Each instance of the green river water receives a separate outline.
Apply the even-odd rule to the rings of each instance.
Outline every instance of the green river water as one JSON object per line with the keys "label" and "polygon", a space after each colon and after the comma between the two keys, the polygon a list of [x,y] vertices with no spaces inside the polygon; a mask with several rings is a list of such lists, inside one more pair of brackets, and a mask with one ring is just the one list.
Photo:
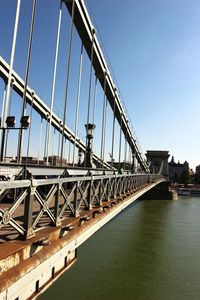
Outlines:
{"label": "green river water", "polygon": [[110,300],[114,299],[125,300],[169,300],[200,299],[200,198],[186,197],[179,197],[179,200],[173,201],[154,201],[152,200],[140,201],[131,206],[106,225],[78,249],[78,262],[41,296],[40,300],[49,300],[53,299],[60,300]]}

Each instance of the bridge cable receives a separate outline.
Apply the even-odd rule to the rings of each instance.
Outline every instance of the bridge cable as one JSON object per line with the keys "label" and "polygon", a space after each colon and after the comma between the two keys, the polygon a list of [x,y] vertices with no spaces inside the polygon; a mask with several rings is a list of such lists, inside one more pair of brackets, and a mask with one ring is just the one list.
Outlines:
{"label": "bridge cable", "polygon": [[[4,114],[4,110],[6,95],[7,85],[5,80],[4,85],[3,99],[2,102],[2,109],[1,118],[2,122],[1,126],[4,126],[3,122]],[[1,148],[2,146],[3,140],[3,136],[4,134],[2,130],[1,135]],[[0,158],[3,159],[3,157]]]}
{"label": "bridge cable", "polygon": [[58,156],[59,158],[61,144],[60,137],[62,131],[61,126],[62,128],[62,121],[60,120],[59,128],[58,133]]}
{"label": "bridge cable", "polygon": [[129,156],[128,154],[129,159],[128,157],[129,163],[129,171],[131,168],[131,148],[129,144]]}
{"label": "bridge cable", "polygon": [[90,70],[89,85],[88,103],[87,118],[87,123],[85,124],[89,124],[90,116],[90,108],[91,96],[91,92],[92,78],[93,62],[94,46],[94,44],[95,30],[93,27],[92,32],[92,43],[91,50],[90,65]]}
{"label": "bridge cable", "polygon": [[78,85],[77,96],[76,100],[76,104],[75,121],[75,133],[73,149],[73,159],[72,163],[74,167],[75,156],[75,152],[77,137],[77,130],[78,124],[79,110],[80,94],[81,85],[82,77],[82,72],[83,56],[83,43],[81,43],[80,59],[79,64],[79,68]]}
{"label": "bridge cable", "polygon": [[111,156],[111,165],[113,168],[113,161],[114,149],[115,133],[115,111],[116,107],[115,107],[116,105],[115,101],[116,93],[116,89],[115,87],[114,96],[114,104],[113,115],[113,119],[112,134],[112,141]]}
{"label": "bridge cable", "polygon": [[68,166],[70,164],[71,150],[71,135],[69,141],[68,155]]}
{"label": "bridge cable", "polygon": [[105,154],[105,140],[106,132],[107,118],[107,109],[108,103],[108,99],[106,96],[106,101],[105,112],[104,125],[104,129],[103,144],[103,160],[104,162]]}
{"label": "bridge cable", "polygon": [[54,155],[55,151],[55,137],[56,129],[54,128],[53,132],[53,136],[52,149],[52,157]]}
{"label": "bridge cable", "polygon": [[46,120],[45,118],[46,122],[45,136],[44,147],[44,157],[45,157],[47,145],[47,140],[48,126],[48,120],[49,116],[47,113]]}
{"label": "bridge cable", "polygon": [[31,106],[30,113],[30,117],[31,121],[30,125],[28,129],[28,137],[27,148],[26,163],[27,165],[29,153],[30,143],[30,139],[32,124],[32,116],[33,108],[34,96],[34,92],[32,92]]}
{"label": "bridge cable", "polygon": [[101,149],[100,158],[102,162],[103,159],[103,148],[104,136],[104,132],[105,114],[106,98],[106,73],[105,71],[104,78],[104,92],[103,105],[103,109],[102,122],[102,126],[101,141]]}
{"label": "bridge cable", "polygon": [[95,81],[94,92],[94,96],[93,109],[93,113],[92,122],[94,125],[95,121],[96,107],[96,102],[97,88],[97,76],[95,76]]}
{"label": "bridge cable", "polygon": [[58,55],[60,39],[61,22],[62,18],[62,0],[60,0],[60,7],[58,19],[58,23],[56,40],[56,44],[54,62],[53,76],[52,83],[51,95],[50,108],[50,118],[48,128],[47,146],[46,153],[46,164],[48,165],[49,147],[50,147],[51,137],[51,124],[52,120],[53,108],[55,96],[55,84],[56,80]]}
{"label": "bridge cable", "polygon": [[126,131],[125,138],[124,151],[124,169],[126,169],[126,165],[127,153],[127,129]]}
{"label": "bridge cable", "polygon": [[[92,123],[93,124],[95,124],[96,118],[95,120],[96,112],[96,107],[97,93],[97,81],[98,79],[96,75],[95,74],[95,78],[94,91],[94,97],[93,108]],[[92,148],[93,146],[94,138],[93,140],[92,138]]]}
{"label": "bridge cable", "polygon": [[120,128],[120,132],[119,147],[119,166],[120,168],[121,160],[121,146],[122,140],[121,142],[122,136],[122,113],[121,113]]}
{"label": "bridge cable", "polygon": [[65,136],[64,142],[63,155],[63,157],[66,159],[64,160],[68,160],[66,158],[66,138]]}
{"label": "bridge cable", "polygon": [[[14,78],[11,79],[10,92],[8,104],[8,115],[10,115],[12,102],[13,88],[14,82]],[[5,135],[5,142],[4,157],[4,161],[6,160],[7,150],[8,140],[9,130],[10,129],[6,130]]]}
{"label": "bridge cable", "polygon": [[43,117],[41,117],[40,130],[39,136],[38,151],[38,162],[37,162],[39,165],[40,153],[40,148],[42,136],[42,132],[43,122]]}
{"label": "bridge cable", "polygon": [[[92,77],[93,66],[93,62],[94,46],[94,40],[95,34],[95,30],[93,27],[92,32],[92,44],[91,49],[90,64],[90,68],[89,83],[89,87],[88,102],[87,117],[87,121],[86,125],[88,126],[90,118],[90,110],[91,94]],[[84,161],[84,167],[86,167],[86,158]],[[86,149],[87,147],[87,136],[86,138]],[[86,150],[87,152],[87,149]]]}
{"label": "bridge cable", "polygon": [[[96,102],[97,88],[97,77],[95,74],[95,81],[94,90],[94,94],[93,109],[92,124],[95,124],[96,107]],[[94,140],[93,138],[91,142],[92,147],[93,149],[93,140]]]}
{"label": "bridge cable", "polygon": [[7,87],[6,94],[4,110],[3,126],[5,126],[5,122],[6,122],[8,108],[9,102],[10,93],[11,85],[11,80],[12,76],[14,59],[16,43],[17,34],[18,28],[19,16],[20,12],[20,8],[21,0],[17,0],[17,4],[16,11],[14,29],[12,43],[11,55],[10,60],[10,65],[9,70]]}
{"label": "bridge cable", "polygon": [[[24,88],[23,97],[22,102],[23,100],[21,116],[24,116],[26,112],[26,99],[28,80],[29,74],[30,60],[31,56],[32,44],[34,28],[35,20],[36,8],[37,0],[33,0],[32,11],[31,22],[29,36],[29,40],[27,56],[26,67],[25,77]],[[18,145],[17,162],[20,163],[21,161],[21,155],[23,139],[23,131],[22,124],[20,121],[20,127],[18,141]]]}
{"label": "bridge cable", "polygon": [[60,163],[62,165],[63,154],[64,138],[64,130],[66,121],[67,103],[68,93],[69,77],[70,65],[71,57],[72,41],[74,22],[74,16],[75,4],[75,0],[72,0],[72,12],[71,16],[70,33],[69,39],[68,56],[67,66],[66,77],[66,85],[64,103],[64,109],[62,129],[62,136],[61,147],[61,151],[60,158],[61,156]]}
{"label": "bridge cable", "polygon": [[[4,83],[4,90],[3,95],[2,106],[1,119],[2,121],[3,123],[4,114],[4,109],[6,96],[7,85],[5,80]],[[1,126],[4,126],[4,124],[2,123]]]}

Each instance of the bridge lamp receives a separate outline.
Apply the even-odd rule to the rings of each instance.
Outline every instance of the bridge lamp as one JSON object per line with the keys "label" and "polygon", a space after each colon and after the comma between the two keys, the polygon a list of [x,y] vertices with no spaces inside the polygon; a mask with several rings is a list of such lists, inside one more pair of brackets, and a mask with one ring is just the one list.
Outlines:
{"label": "bridge lamp", "polygon": [[86,140],[87,138],[86,145],[86,151],[84,160],[82,164],[82,166],[88,167],[90,168],[94,168],[96,167],[93,162],[93,157],[92,144],[91,142],[93,138],[93,132],[96,127],[96,125],[95,124],[87,123],[89,124],[85,124],[86,132]]}
{"label": "bridge lamp", "polygon": [[21,119],[21,127],[15,128],[16,120],[15,116],[7,116],[5,123],[6,123],[7,127],[5,127],[3,126],[1,118],[0,119],[0,128],[2,131],[1,149],[0,154],[0,161],[3,162],[4,151],[5,145],[5,136],[6,130],[20,130],[27,129],[30,125],[30,117],[28,116],[22,116]]}
{"label": "bridge lamp", "polygon": [[15,126],[16,121],[15,116],[7,116],[6,121],[7,128],[14,128]]}
{"label": "bridge lamp", "polygon": [[93,130],[95,129],[96,125],[95,124],[87,123],[89,124],[85,124],[86,132],[86,137],[90,142],[93,137]]}
{"label": "bridge lamp", "polygon": [[22,116],[20,122],[23,129],[26,129],[30,127],[30,116]]}

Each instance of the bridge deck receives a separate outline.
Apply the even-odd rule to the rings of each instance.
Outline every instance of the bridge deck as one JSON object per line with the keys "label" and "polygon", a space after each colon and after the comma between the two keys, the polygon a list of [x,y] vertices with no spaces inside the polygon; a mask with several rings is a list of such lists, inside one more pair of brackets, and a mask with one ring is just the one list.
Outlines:
{"label": "bridge deck", "polygon": [[[102,207],[95,207],[90,211],[83,211],[76,217],[70,217],[63,219],[60,225],[56,227],[50,226],[43,227],[35,232],[35,236],[26,241],[18,239],[14,239],[14,231],[3,232],[5,236],[1,235],[3,241],[8,241],[1,243],[0,252],[0,262],[1,268],[0,272],[1,276],[0,288],[0,292],[6,290],[18,280],[24,277],[26,273],[32,272],[43,262],[44,262],[60,251],[64,251],[65,256],[71,254],[71,259],[69,255],[69,263],[67,264],[65,269],[69,267],[70,263],[73,263],[76,258],[75,249],[105,224],[143,194],[164,180],[160,179],[126,195],[122,195],[114,201],[104,201]],[[57,274],[58,276],[62,273],[63,265]],[[43,287],[44,289],[46,286],[46,282]]]}

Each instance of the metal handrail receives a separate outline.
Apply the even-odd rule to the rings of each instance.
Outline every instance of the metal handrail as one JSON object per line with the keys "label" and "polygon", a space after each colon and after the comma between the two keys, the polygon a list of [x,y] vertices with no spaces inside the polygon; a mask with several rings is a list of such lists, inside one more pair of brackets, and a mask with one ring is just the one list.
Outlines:
{"label": "metal handrail", "polygon": [[5,181],[0,181],[0,190],[3,196],[6,190],[5,197],[0,198],[4,201],[10,192],[12,195],[12,203],[0,205],[0,229],[6,226],[10,226],[22,236],[27,239],[33,236],[37,230],[47,226],[56,226],[61,225],[62,220],[72,217],[78,218],[81,212],[86,211],[90,211],[97,207],[102,208],[104,204],[118,199],[122,200],[130,195],[152,183],[165,181],[164,177],[158,174],[114,174],[112,175],[100,175],[95,176],[91,175],[86,176],[44,179],[35,179],[33,178],[25,180]]}

